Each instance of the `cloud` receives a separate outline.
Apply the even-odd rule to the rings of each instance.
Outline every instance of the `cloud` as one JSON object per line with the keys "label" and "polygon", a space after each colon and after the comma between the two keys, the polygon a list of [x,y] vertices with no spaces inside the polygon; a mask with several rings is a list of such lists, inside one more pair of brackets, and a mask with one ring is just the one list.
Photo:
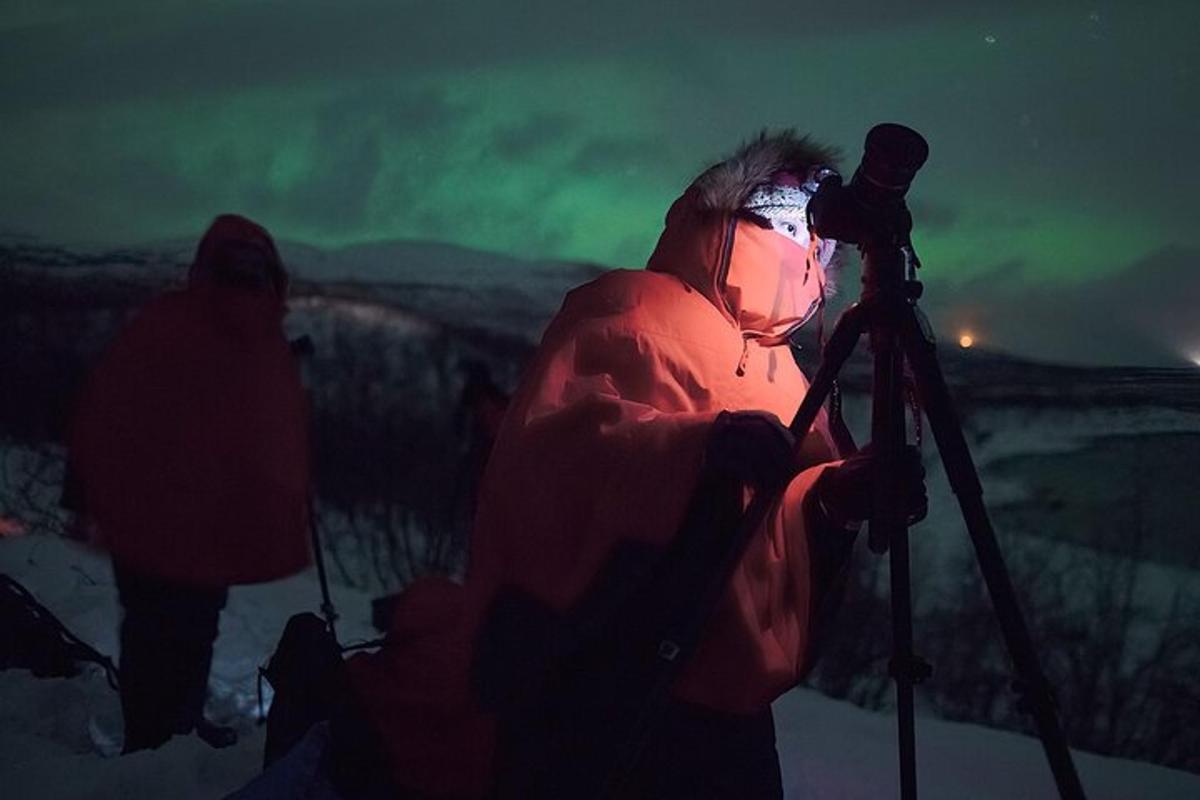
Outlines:
{"label": "cloud", "polygon": [[919,222],[920,227],[924,230],[934,232],[943,232],[952,228],[960,218],[960,211],[948,204],[917,198],[907,203],[915,222]]}
{"label": "cloud", "polygon": [[677,154],[661,139],[655,140],[644,137],[599,137],[586,140],[577,150],[569,165],[570,170],[582,175],[601,175],[615,173],[629,174],[658,168],[677,160]]}
{"label": "cloud", "polygon": [[1020,277],[1025,271],[1021,263],[1014,262],[998,266],[982,277],[952,286],[930,286],[924,303],[943,339],[952,339],[969,330],[981,344],[1047,360],[1097,364],[1114,363],[1157,366],[1183,366],[1200,347],[1200,249],[1170,245],[1112,274],[1077,283],[1029,282]]}
{"label": "cloud", "polygon": [[284,193],[282,208],[296,223],[337,233],[348,230],[359,230],[365,225],[372,190],[383,162],[383,143],[381,131],[369,129],[356,129],[348,124],[342,124],[335,133],[323,133],[318,140],[331,145],[325,157],[313,162],[304,181],[303,190]]}
{"label": "cloud", "polygon": [[428,3],[359,0],[351,6],[315,0],[280,2],[159,2],[150,7],[138,0],[113,0],[102,5],[74,2],[45,3],[45,11],[29,12],[34,3],[0,11],[0,93],[9,107],[26,111],[59,106],[156,99],[242,88],[357,79],[399,79],[533,61],[550,64],[643,52],[662,57],[694,51],[697,41],[752,41],[767,46],[801,49],[814,39],[852,37],[875,31],[979,16],[964,4],[944,0],[904,9],[893,3],[853,2],[828,5],[817,15],[801,12],[791,0],[762,0],[748,13],[730,13],[727,1],[693,0],[682,15],[675,5],[630,1],[563,5],[559,0],[526,0],[521,3],[479,3],[462,0]]}
{"label": "cloud", "polygon": [[432,89],[395,90],[379,93],[360,90],[343,93],[316,105],[309,121],[294,121],[312,127],[311,142],[304,150],[299,179],[271,191],[270,201],[291,224],[341,238],[367,229],[378,188],[394,194],[393,203],[402,204],[421,190],[419,176],[412,167],[399,174],[387,167],[389,151],[411,152],[413,140],[434,139],[463,120],[463,111],[446,100],[443,94]]}
{"label": "cloud", "polygon": [[514,125],[505,125],[496,129],[491,135],[491,149],[498,156],[510,161],[521,161],[541,155],[548,149],[559,149],[565,140],[569,141],[578,138],[578,124],[564,113],[540,113]]}

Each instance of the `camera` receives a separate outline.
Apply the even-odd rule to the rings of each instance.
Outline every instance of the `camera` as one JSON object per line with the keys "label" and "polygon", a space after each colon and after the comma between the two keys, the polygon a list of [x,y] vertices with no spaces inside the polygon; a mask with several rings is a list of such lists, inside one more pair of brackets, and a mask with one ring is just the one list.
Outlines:
{"label": "camera", "polygon": [[904,203],[905,196],[916,173],[926,161],[929,151],[927,142],[920,134],[908,127],[894,123],[883,123],[871,128],[866,137],[863,157],[848,185],[844,185],[841,176],[831,170],[821,170],[814,178],[818,186],[808,205],[809,226],[822,238],[866,246],[874,237],[911,230],[911,218]]}

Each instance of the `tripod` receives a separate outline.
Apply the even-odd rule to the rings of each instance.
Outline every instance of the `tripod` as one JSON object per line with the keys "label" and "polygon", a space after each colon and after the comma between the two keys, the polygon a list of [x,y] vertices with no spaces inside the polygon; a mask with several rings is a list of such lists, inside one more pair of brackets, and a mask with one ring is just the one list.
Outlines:
{"label": "tripod", "polygon": [[[903,195],[928,155],[926,140],[913,130],[886,122],[868,132],[863,160],[848,187],[835,172],[824,167],[814,171],[815,190],[808,205],[810,227],[824,238],[857,244],[863,258],[863,290],[859,301],[841,315],[824,349],[821,363],[789,427],[798,442],[803,440],[835,385],[836,377],[864,333],[868,335],[873,356],[872,445],[879,459],[868,539],[874,553],[890,552],[893,651],[888,670],[896,684],[901,798],[917,800],[913,686],[930,675],[930,667],[913,654],[908,524],[903,511],[899,468],[906,445],[904,366],[911,368],[918,404],[924,409],[947,475],[957,500],[1018,678],[1014,685],[1021,697],[1021,706],[1031,712],[1060,796],[1066,800],[1085,798],[1058,716],[1051,688],[1045,679],[982,500],[982,488],[941,371],[930,327],[916,305],[923,286],[916,279],[917,258],[910,240],[912,220]],[[703,586],[697,587],[696,602],[687,612],[667,622],[657,643],[659,666],[644,703],[605,783],[600,797],[618,797],[675,680],[751,541],[778,500],[777,492],[757,491]]]}
{"label": "tripod", "polygon": [[[916,784],[913,686],[929,675],[929,667],[913,654],[908,531],[899,506],[896,465],[906,443],[905,412],[902,379],[906,361],[911,369],[920,406],[924,409],[952,489],[955,494],[1008,649],[1018,676],[1017,687],[1023,707],[1031,712],[1061,798],[1085,797],[1059,722],[1052,691],[1043,674],[982,499],[982,488],[937,360],[935,344],[927,322],[915,304],[923,289],[915,277],[916,260],[907,236],[911,220],[905,212],[896,226],[877,232],[863,247],[863,296],[841,316],[829,340],[809,390],[789,428],[799,438],[808,431],[842,367],[865,332],[869,337],[873,358],[872,443],[879,451],[881,480],[876,484],[875,513],[869,524],[870,547],[876,554],[890,550],[893,651],[889,670],[896,684],[902,798],[916,800]],[[751,506],[746,517],[759,512]]]}
{"label": "tripod", "polygon": [[[928,419],[950,484],[957,498],[1008,649],[1019,679],[1013,685],[1021,696],[1021,706],[1031,712],[1061,799],[1082,800],[1085,796],[1059,722],[1052,690],[1043,674],[982,499],[982,489],[937,359],[935,345],[926,320],[915,304],[922,287],[915,279],[916,258],[907,237],[912,218],[904,211],[897,227],[877,232],[863,247],[863,291],[860,300],[841,315],[824,349],[822,361],[789,428],[798,442],[803,440],[832,389],[838,373],[864,333],[869,336],[873,358],[872,444],[881,459],[873,515],[869,523],[869,543],[875,553],[890,551],[893,652],[888,669],[896,684],[901,796],[904,800],[917,800],[913,687],[930,675],[930,667],[913,654],[908,532],[900,501],[897,466],[906,444],[903,372],[906,361],[912,369],[918,399]],[[686,656],[695,647],[710,612],[716,606],[748,543],[757,533],[779,496],[762,490],[751,499],[711,581],[701,591],[692,613],[668,626],[658,646],[660,670],[647,702],[600,797],[618,797]]]}

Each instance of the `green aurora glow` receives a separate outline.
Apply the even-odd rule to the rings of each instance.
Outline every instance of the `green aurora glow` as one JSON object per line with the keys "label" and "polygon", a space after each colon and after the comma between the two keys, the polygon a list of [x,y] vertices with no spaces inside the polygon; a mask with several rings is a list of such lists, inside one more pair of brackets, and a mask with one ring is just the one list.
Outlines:
{"label": "green aurora glow", "polygon": [[1179,159],[1197,141],[1197,6],[1092,4],[996,4],[990,9],[938,2],[902,15],[891,4],[862,2],[822,14],[814,3],[766,3],[758,20],[701,1],[680,14],[621,2],[575,12],[542,2],[518,12],[497,4],[354,4],[355,11],[334,12],[320,3],[170,3],[147,18],[133,2],[113,3],[103,18],[84,3],[20,4],[0,15],[0,81],[8,110],[0,138],[0,228],[57,240],[123,244],[194,235],[219,211],[234,209],[264,222],[278,237],[326,246],[390,239],[437,240],[514,255],[635,266],[645,262],[669,203],[698,171],[762,127],[796,126],[844,148],[848,170],[857,162],[864,132],[887,118],[913,125],[930,139],[933,155],[910,195],[928,280],[948,286],[1000,275],[1024,285],[1071,285],[1118,273],[1168,247],[1200,250],[1194,189],[1200,177],[1196,159]]}

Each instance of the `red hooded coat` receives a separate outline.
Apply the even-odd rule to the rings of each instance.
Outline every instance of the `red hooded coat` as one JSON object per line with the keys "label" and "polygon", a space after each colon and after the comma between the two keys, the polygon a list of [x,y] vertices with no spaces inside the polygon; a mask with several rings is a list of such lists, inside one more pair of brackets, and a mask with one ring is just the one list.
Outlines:
{"label": "red hooded coat", "polygon": [[[148,303],[122,331],[93,372],[80,404],[71,437],[71,467],[81,487],[83,510],[96,524],[99,541],[123,565],[155,576],[191,584],[215,586],[266,581],[297,572],[309,563],[308,516],[309,465],[306,402],[299,373],[282,330],[284,271],[267,233],[247,220],[229,215],[218,218],[200,244],[187,289],[167,293]],[[267,291],[228,287],[213,274],[224,267],[216,261],[244,248],[256,249],[273,268],[264,278]],[[234,280],[254,280],[249,272]]]}
{"label": "red hooded coat", "polygon": [[[399,783],[441,796],[479,796],[490,782],[494,720],[477,709],[470,692],[470,665],[476,634],[498,590],[515,588],[561,614],[578,601],[619,542],[666,544],[676,534],[699,474],[711,424],[722,410],[764,410],[789,423],[808,386],[786,347],[773,346],[820,298],[823,270],[813,262],[816,242],[807,248],[734,213],[754,185],[779,170],[805,168],[776,150],[741,154],[755,163],[737,172],[744,193],[719,184],[721,166],[706,174],[671,208],[663,235],[645,271],[613,271],[571,292],[543,337],[542,344],[504,418],[485,476],[472,538],[468,577],[458,596],[443,580],[413,584],[394,626],[392,644],[376,655],[353,658],[350,671],[363,707],[379,734]],[[677,697],[721,711],[754,713],[796,684],[804,667],[814,602],[801,500],[832,457],[823,414],[803,444],[804,465],[743,557],[699,647],[674,690]]]}

